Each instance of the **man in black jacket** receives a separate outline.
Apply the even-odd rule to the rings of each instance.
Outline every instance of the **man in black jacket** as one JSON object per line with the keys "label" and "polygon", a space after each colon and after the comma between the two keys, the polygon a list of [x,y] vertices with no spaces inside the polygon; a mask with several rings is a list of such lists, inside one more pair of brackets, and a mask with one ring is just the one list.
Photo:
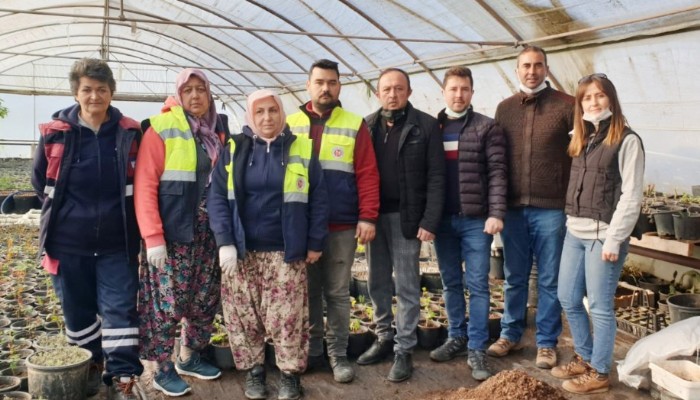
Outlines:
{"label": "man in black jacket", "polygon": [[[439,128],[436,119],[416,109],[407,101],[411,93],[409,76],[401,69],[387,69],[380,74],[377,94],[383,108],[366,118],[373,139],[380,179],[380,207],[375,239],[368,247],[369,277],[369,293],[374,306],[374,317],[378,339],[356,362],[360,365],[378,363],[393,351],[396,357],[388,376],[389,381],[400,382],[410,378],[412,371],[411,353],[417,342],[416,331],[420,312],[419,255],[422,242],[433,240],[441,219],[444,200],[444,183],[445,165]],[[391,305],[392,289],[392,271],[398,300],[396,320],[396,344],[391,324],[393,317]]]}
{"label": "man in black jacket", "polygon": [[[473,93],[473,76],[467,67],[453,67],[446,72],[443,84],[443,92],[446,108],[439,113],[438,120],[442,131],[446,162],[446,194],[443,220],[436,235],[435,246],[444,287],[444,294],[449,323],[449,340],[429,354],[434,361],[446,361],[460,355],[468,354],[468,363],[472,370],[472,377],[477,380],[485,380],[491,376],[485,353],[488,341],[489,297],[488,275],[490,267],[490,248],[493,235],[501,231],[506,210],[507,173],[506,144],[505,134],[493,119],[473,111],[471,100]],[[470,293],[469,310],[469,324],[466,323],[463,278]],[[466,264],[463,272],[462,262]]]}

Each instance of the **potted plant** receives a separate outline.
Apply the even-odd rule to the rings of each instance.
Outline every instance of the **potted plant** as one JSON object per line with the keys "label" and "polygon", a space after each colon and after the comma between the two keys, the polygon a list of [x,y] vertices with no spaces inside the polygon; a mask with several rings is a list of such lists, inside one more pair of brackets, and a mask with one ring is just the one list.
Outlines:
{"label": "potted plant", "polygon": [[16,377],[20,379],[20,385],[19,390],[27,390],[28,386],[28,374],[26,366],[25,361],[15,357],[8,359],[9,366],[1,371],[0,374],[3,376],[9,376]]}
{"label": "potted plant", "polygon": [[17,390],[20,386],[21,382],[20,378],[12,376],[0,376],[0,397],[2,396],[1,394],[6,392],[13,391]]}
{"label": "potted plant", "polygon": [[351,318],[349,324],[349,328],[348,347],[347,352],[349,357],[357,357],[369,348],[373,339],[371,334],[368,329],[368,327],[361,324],[360,320],[356,318]]}
{"label": "potted plant", "polygon": [[493,311],[489,313],[488,329],[489,331],[489,338],[497,338],[500,336],[501,328],[500,321],[501,323],[502,313]]}
{"label": "potted plant", "polygon": [[36,338],[33,343],[34,347],[37,351],[41,351],[48,350],[61,347],[65,347],[69,346],[64,334],[60,333],[61,334],[50,334],[42,335]]}
{"label": "potted plant", "polygon": [[13,399],[22,400],[31,400],[32,396],[28,393],[20,391],[11,391],[2,393],[1,392],[2,400],[15,400]]}
{"label": "potted plant", "polygon": [[417,331],[418,345],[426,349],[435,349],[439,344],[441,324],[437,322],[435,312],[428,308],[425,313],[425,319],[419,321]]}
{"label": "potted plant", "polygon": [[43,351],[36,353],[28,358],[26,363],[28,375],[30,394],[35,397],[43,397],[51,399],[82,399],[86,397],[86,391],[89,363],[93,354],[88,350],[73,346],[69,347],[61,347]]}
{"label": "potted plant", "polygon": [[226,327],[223,318],[219,313],[215,317],[213,324],[214,330],[211,337],[210,342],[213,354],[213,360],[218,367],[222,369],[233,369],[235,365],[229,340],[227,328]]}
{"label": "potted plant", "polygon": [[368,287],[368,271],[354,271],[352,274],[353,283],[357,296],[357,297],[362,296],[366,298],[370,297],[369,296]]}

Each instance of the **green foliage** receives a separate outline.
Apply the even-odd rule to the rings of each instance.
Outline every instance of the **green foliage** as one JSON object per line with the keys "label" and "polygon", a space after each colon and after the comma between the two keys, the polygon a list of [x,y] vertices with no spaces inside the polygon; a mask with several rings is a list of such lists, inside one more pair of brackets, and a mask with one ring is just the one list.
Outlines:
{"label": "green foliage", "polygon": [[0,190],[5,190],[9,191],[15,189],[15,186],[13,180],[8,176],[1,176],[0,179]]}
{"label": "green foliage", "polygon": [[367,306],[365,309],[365,315],[371,320],[373,320],[373,309],[371,306]]}
{"label": "green foliage", "polygon": [[352,318],[350,319],[349,328],[350,332],[355,333],[357,333],[359,330],[360,332],[361,326],[360,321],[356,318]]}
{"label": "green foliage", "polygon": [[6,117],[9,111],[8,108],[3,105],[3,101],[0,97],[0,119],[2,119]]}
{"label": "green foliage", "polygon": [[213,324],[214,330],[212,334],[210,339],[211,343],[219,345],[225,345],[228,341],[228,332],[226,328],[224,320],[222,315],[216,314]]}

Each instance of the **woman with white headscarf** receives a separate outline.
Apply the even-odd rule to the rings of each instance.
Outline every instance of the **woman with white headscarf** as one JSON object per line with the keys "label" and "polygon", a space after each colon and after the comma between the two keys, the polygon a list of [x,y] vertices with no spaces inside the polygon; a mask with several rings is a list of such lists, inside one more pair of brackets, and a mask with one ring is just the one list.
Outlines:
{"label": "woman with white headscarf", "polygon": [[[208,79],[202,71],[188,68],[182,71],[176,79],[176,95],[167,99],[161,113],[142,122],[145,133],[137,161],[135,181],[136,212],[140,230],[145,242],[140,279],[139,311],[141,320],[141,357],[158,363],[158,371],[154,378],[154,387],[170,396],[180,396],[190,391],[190,387],[179,375],[187,375],[207,380],[218,378],[221,373],[219,369],[200,358],[199,352],[207,346],[220,296],[220,272],[216,262],[216,247],[206,210],[206,195],[211,172],[228,137],[225,115],[217,115]],[[178,324],[182,324],[179,356],[174,366],[171,360]]]}
{"label": "woman with white headscarf", "polygon": [[319,162],[312,153],[312,140],[292,135],[285,123],[285,116],[279,96],[270,90],[258,90],[247,98],[246,123],[242,133],[231,138],[213,174],[208,207],[219,251],[222,274],[222,306],[237,369],[247,371],[245,396],[250,399],[264,399],[267,395],[264,365],[264,343],[268,336],[274,345],[277,365],[281,372],[278,399],[297,399],[302,395],[299,374],[306,369],[309,333],[306,266],[319,260],[327,234],[328,200]]}

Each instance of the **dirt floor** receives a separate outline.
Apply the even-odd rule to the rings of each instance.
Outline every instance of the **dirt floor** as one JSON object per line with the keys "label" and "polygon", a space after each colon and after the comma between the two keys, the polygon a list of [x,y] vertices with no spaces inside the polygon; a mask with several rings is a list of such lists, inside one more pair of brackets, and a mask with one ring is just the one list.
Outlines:
{"label": "dirt floor", "polygon": [[[427,350],[417,349],[414,355],[414,372],[412,378],[403,383],[392,383],[385,379],[391,366],[391,359],[374,366],[355,366],[356,378],[351,384],[334,383],[331,372],[311,372],[302,376],[302,384],[304,388],[304,399],[310,400],[345,399],[370,400],[405,399],[444,400],[477,400],[481,399],[496,400],[506,399],[519,400],[523,399],[544,400],[572,399],[601,400],[635,400],[652,398],[648,391],[637,391],[618,382],[616,371],[611,374],[613,385],[609,392],[595,395],[583,396],[569,394],[560,389],[562,382],[551,376],[548,370],[541,370],[534,365],[536,351],[532,329],[528,329],[523,340],[526,345],[524,349],[502,358],[489,358],[494,373],[507,371],[501,375],[486,381],[475,391],[479,383],[471,378],[471,372],[464,357],[444,363],[430,361]],[[192,392],[182,398],[187,399],[217,400],[244,399],[244,373],[236,371],[225,371],[221,379],[207,382],[185,377],[192,387]],[[573,352],[571,339],[565,326],[558,349],[559,360],[568,360]],[[628,335],[617,334],[614,359],[622,359],[633,342]],[[276,399],[279,371],[268,368],[269,399]],[[144,385],[152,399],[159,400],[170,398],[152,390],[148,371],[143,378]],[[490,390],[502,385],[511,385],[511,390]],[[514,397],[498,397],[499,393],[512,393]],[[522,371],[526,376],[508,370]],[[537,384],[536,379],[549,385]],[[529,393],[529,397],[523,397],[521,393]],[[523,385],[530,385],[529,391]],[[97,396],[93,399],[107,398]]]}
{"label": "dirt floor", "polygon": [[[484,399],[493,400],[508,399],[519,400],[523,399],[552,400],[563,398],[570,399],[603,400],[624,400],[651,399],[648,391],[638,391],[617,382],[617,375],[614,368],[612,374],[613,388],[607,393],[588,396],[578,396],[565,393],[560,390],[561,382],[550,375],[549,371],[538,369],[534,364],[536,352],[533,329],[528,329],[524,337],[525,349],[499,359],[489,358],[494,373],[504,372],[481,384],[471,378],[471,372],[464,357],[443,364],[430,361],[427,350],[417,349],[414,354],[414,372],[412,378],[403,383],[392,383],[385,379],[391,366],[390,358],[377,365],[360,367],[355,365],[356,379],[350,384],[339,384],[334,382],[330,371],[316,371],[303,375],[302,380],[306,400],[346,399],[369,400],[408,399],[441,400]],[[201,381],[188,377],[184,378],[192,385],[192,393],[182,398],[195,400],[244,399],[244,373],[236,371],[225,371],[222,378],[214,381]],[[10,189],[23,189],[28,186],[31,160],[0,159],[0,177]],[[565,323],[565,330],[560,339],[558,350],[560,361],[567,361],[573,353],[572,342]],[[615,360],[623,359],[633,341],[629,336],[618,333],[615,349]],[[168,398],[152,389],[150,365],[142,378],[143,385],[152,400],[160,400]],[[268,367],[269,399],[276,399],[279,372]],[[92,400],[108,399],[105,389],[98,396],[94,396]],[[498,397],[499,393],[510,393],[513,397]],[[533,313],[531,309],[530,322],[532,327]],[[429,268],[422,265],[421,270],[425,272]]]}

